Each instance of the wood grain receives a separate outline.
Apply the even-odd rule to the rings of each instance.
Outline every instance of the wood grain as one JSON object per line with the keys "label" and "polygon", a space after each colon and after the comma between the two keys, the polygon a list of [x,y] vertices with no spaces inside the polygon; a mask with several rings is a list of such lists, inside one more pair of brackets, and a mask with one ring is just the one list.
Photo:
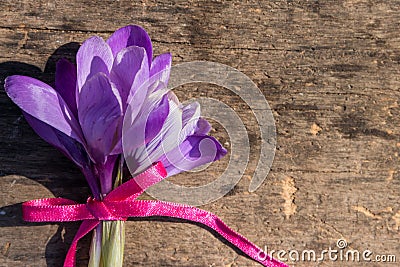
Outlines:
{"label": "wood grain", "polygon": [[[277,150],[272,169],[263,185],[254,193],[246,192],[256,164],[260,141],[257,123],[249,108],[242,100],[225,89],[209,85],[187,86],[175,90],[182,100],[200,96],[216,98],[233,107],[244,122],[249,133],[252,155],[243,179],[226,197],[202,207],[219,215],[225,222],[260,246],[270,249],[312,249],[319,251],[333,247],[339,238],[345,239],[351,248],[361,250],[370,249],[376,254],[395,254],[400,262],[400,177],[399,170],[400,126],[400,3],[396,1],[368,1],[358,0],[338,1],[105,1],[18,1],[5,0],[0,2],[0,79],[12,74],[25,74],[51,83],[54,75],[54,62],[61,57],[73,58],[80,42],[95,34],[105,38],[116,29],[127,24],[138,24],[146,28],[153,40],[155,54],[171,51],[174,64],[196,60],[216,61],[234,67],[248,75],[262,91],[273,111],[277,129]],[[20,203],[28,199],[58,196],[84,201],[89,193],[82,175],[68,160],[33,133],[15,106],[0,89],[0,266],[61,266],[78,224],[27,224],[21,220]],[[239,254],[211,233],[196,225],[174,221],[132,220],[127,223],[127,237],[125,266],[258,266],[258,264]],[[222,171],[228,159],[224,159],[203,173],[185,174],[172,178],[174,182],[189,185],[199,185],[210,181]],[[366,266],[366,262],[296,262],[294,266]],[[88,237],[79,244],[78,267],[87,265],[89,241]],[[214,123],[213,133],[224,143],[229,141],[221,125]],[[390,264],[372,262],[367,266],[385,266]]]}

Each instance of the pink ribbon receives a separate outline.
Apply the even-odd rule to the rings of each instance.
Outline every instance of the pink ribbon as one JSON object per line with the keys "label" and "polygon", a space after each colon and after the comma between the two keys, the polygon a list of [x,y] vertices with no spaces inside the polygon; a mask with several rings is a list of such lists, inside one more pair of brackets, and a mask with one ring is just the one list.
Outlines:
{"label": "pink ribbon", "polygon": [[227,240],[253,259],[265,266],[270,267],[287,267],[287,265],[276,260],[263,252],[261,249],[249,241],[244,237],[230,228],[220,219],[212,213],[191,206],[168,202],[153,200],[137,200],[136,198],[144,192],[150,186],[163,180],[167,174],[162,164],[158,162],[144,172],[113,190],[101,202],[90,197],[85,204],[79,204],[71,200],[60,198],[52,198],[33,200],[23,203],[22,207],[24,220],[31,222],[50,222],[83,221],[78,231],[75,236],[66,256],[64,267],[74,267],[77,244],[80,239],[91,231],[103,220],[125,220],[129,217],[139,217],[162,216],[178,218],[203,224],[214,230]]}

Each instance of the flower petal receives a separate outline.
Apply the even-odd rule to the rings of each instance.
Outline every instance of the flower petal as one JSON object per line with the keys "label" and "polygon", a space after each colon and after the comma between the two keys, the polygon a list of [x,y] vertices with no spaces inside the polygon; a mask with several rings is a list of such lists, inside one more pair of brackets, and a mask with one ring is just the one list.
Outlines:
{"label": "flower petal", "polygon": [[5,82],[5,89],[8,95],[22,110],[41,121],[53,127],[63,133],[77,140],[82,143],[84,143],[79,125],[69,107],[60,95],[50,86],[36,79],[24,76],[15,75],[7,78]]}
{"label": "flower petal", "polygon": [[152,65],[151,64],[152,58],[152,45],[151,40],[149,36],[145,30],[139,26],[135,25],[129,25],[119,29],[113,33],[107,41],[107,43],[111,48],[114,58],[121,49],[131,46],[136,46],[143,47],[146,51],[148,59],[148,66]]}
{"label": "flower petal", "polygon": [[157,83],[152,92],[165,88],[166,88],[169,80],[171,67],[172,57],[173,56],[169,53],[165,53],[158,56],[154,59],[151,65],[150,72],[150,76],[152,79],[157,81]]}
{"label": "flower petal", "polygon": [[200,117],[200,104],[197,102],[192,102],[184,107],[182,111],[182,129],[180,133],[179,139],[179,143],[182,143],[184,139],[185,140],[187,136],[194,134],[194,133],[196,129],[197,123]]}
{"label": "flower petal", "polygon": [[166,169],[169,176],[179,173],[183,171],[188,171],[202,165],[215,161],[219,159],[227,153],[227,150],[213,137],[205,135],[191,135],[184,140],[179,146],[161,157],[160,157],[159,161],[161,161]]}
{"label": "flower petal", "polygon": [[102,195],[107,194],[112,190],[113,175],[113,172],[118,155],[110,155],[112,156],[107,156],[105,162],[101,164],[98,164],[94,166],[98,175],[100,183],[101,191]]}
{"label": "flower petal", "polygon": [[83,146],[79,142],[45,123],[39,120],[25,112],[23,112],[26,120],[36,133],[43,139],[47,142],[54,146],[58,149],[66,156],[70,159],[81,169],[89,164],[89,160]]}
{"label": "flower petal", "polygon": [[110,80],[115,84],[119,91],[122,99],[123,107],[125,107],[129,96],[133,97],[138,89],[148,80],[149,74],[149,69],[147,56],[144,48],[136,46],[131,46],[121,50],[115,57],[112,69],[110,73]]}
{"label": "flower petal", "polygon": [[145,142],[146,144],[151,140],[160,132],[169,113],[169,108],[168,95],[164,95],[158,107],[151,111],[146,121],[145,132]]}
{"label": "flower petal", "polygon": [[104,162],[107,156],[118,142],[120,138],[122,114],[121,100],[118,92],[116,88],[114,88],[104,73],[98,73],[88,80],[82,88],[79,98],[78,109],[79,120],[87,143],[89,154],[97,164]]}
{"label": "flower petal", "polygon": [[151,64],[150,75],[151,76],[152,76],[160,72],[162,72],[166,69],[171,69],[172,57],[171,53],[164,53],[154,58],[154,59]]}
{"label": "flower petal", "polygon": [[197,102],[193,102],[183,107],[182,118],[182,125],[183,127],[180,133],[179,139],[179,143],[181,143],[189,136],[194,134],[199,135],[206,135],[210,131],[211,127],[207,120],[200,117],[200,104]]}
{"label": "flower petal", "polygon": [[63,58],[58,61],[56,65],[55,80],[55,90],[59,93],[73,113],[77,117],[76,93],[76,83],[77,79],[76,72],[76,67],[70,62],[66,59]]}
{"label": "flower petal", "polygon": [[130,170],[133,175],[139,173],[150,166],[154,162],[156,162],[159,157],[168,152],[179,145],[179,134],[182,127],[182,110],[176,97],[172,92],[168,92],[169,112],[167,117],[161,129],[157,135],[149,142],[145,145],[140,146],[135,150],[128,153],[127,162],[129,159],[129,166]]}
{"label": "flower petal", "polygon": [[139,115],[138,115],[136,121],[135,119],[129,127],[125,120],[123,141],[124,149],[126,153],[131,153],[139,147],[144,146],[158,134],[163,126],[166,119],[169,113],[169,103],[167,94],[162,95],[161,93],[157,93],[149,96],[145,101]]}
{"label": "flower petal", "polygon": [[146,145],[146,149],[153,163],[160,156],[165,153],[166,153],[174,148],[179,145],[179,135],[182,128],[182,119],[181,121],[182,113],[182,109],[178,100],[176,96],[173,92],[168,92],[169,112],[164,124],[158,134]]}
{"label": "flower petal", "polygon": [[209,133],[211,129],[211,126],[208,121],[203,118],[199,118],[197,122],[196,128],[194,132],[194,134],[201,135],[205,135]]}
{"label": "flower petal", "polygon": [[79,49],[76,56],[77,68],[77,80],[78,92],[79,92],[87,80],[88,80],[97,73],[102,72],[108,75],[113,63],[113,55],[109,46],[102,38],[97,36],[93,36],[85,41]]}

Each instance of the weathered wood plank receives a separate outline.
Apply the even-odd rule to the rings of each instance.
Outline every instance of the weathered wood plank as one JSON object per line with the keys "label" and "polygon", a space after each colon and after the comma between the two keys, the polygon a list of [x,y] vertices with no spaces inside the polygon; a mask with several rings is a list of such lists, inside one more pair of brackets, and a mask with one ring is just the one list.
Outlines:
{"label": "weathered wood plank", "polygon": [[[253,193],[246,192],[257,161],[257,153],[260,143],[257,123],[248,106],[226,89],[208,85],[185,86],[175,90],[181,99],[203,96],[216,98],[234,107],[249,131],[252,155],[244,177],[230,194],[203,207],[221,216],[227,223],[260,246],[268,245],[268,249],[314,249],[319,251],[333,247],[339,238],[345,238],[353,249],[369,249],[376,253],[396,254],[400,249],[400,196],[399,167],[400,132],[399,100],[400,94],[399,3],[395,1],[250,1],[243,2],[197,1],[143,1],[134,3],[130,1],[2,1],[0,12],[0,79],[17,72],[51,82],[54,69],[54,61],[61,56],[73,57],[77,43],[94,34],[98,34],[105,38],[118,27],[131,23],[140,24],[148,30],[154,42],[155,54],[171,51],[175,63],[203,60],[216,61],[237,68],[252,78],[263,92],[273,111],[277,127],[277,151],[272,170],[261,188]],[[32,226],[21,221],[19,203],[28,199],[46,197],[53,195],[84,201],[89,193],[83,178],[70,162],[34,134],[21,116],[20,112],[0,89],[0,104],[2,113],[0,124],[0,208],[5,214],[0,215],[0,266],[60,266],[78,224]],[[129,221],[127,225],[126,266],[259,266],[238,254],[205,230],[195,225],[173,222]],[[209,182],[227,165],[227,158],[204,173],[183,174],[170,179],[179,184],[197,185]],[[78,257],[79,267],[86,264],[89,239],[84,239]],[[327,260],[321,266],[365,266],[365,263],[332,262]],[[221,126],[214,123],[214,134],[224,142],[230,142]],[[317,263],[299,262],[295,266],[309,266]],[[376,263],[370,266],[385,266]]]}

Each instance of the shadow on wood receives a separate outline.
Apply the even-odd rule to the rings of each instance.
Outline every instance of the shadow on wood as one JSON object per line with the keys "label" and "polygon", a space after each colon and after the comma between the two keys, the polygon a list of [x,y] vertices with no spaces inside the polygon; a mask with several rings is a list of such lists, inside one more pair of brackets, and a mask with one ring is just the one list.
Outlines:
{"label": "shadow on wood", "polygon": [[[43,81],[51,85],[53,84],[56,63],[59,59],[64,58],[74,62],[76,53],[79,47],[78,43],[72,42],[59,47],[48,59],[43,73],[37,66],[21,62],[11,61],[5,62],[0,64],[0,83],[2,90],[0,90],[0,102],[2,106],[2,116],[0,119],[0,126],[6,131],[8,131],[8,138],[4,140],[0,140],[0,150],[1,154],[7,154],[9,159],[0,170],[0,175],[3,176],[8,174],[24,176],[40,184],[48,189],[54,195],[60,197],[70,197],[74,194],[74,199],[86,199],[88,193],[73,191],[77,184],[81,187],[85,188],[86,186],[84,178],[68,159],[64,157],[52,147],[36,136],[24,120],[21,111],[12,102],[7,96],[4,90],[4,81],[6,77],[13,75],[23,75],[35,78]],[[78,227],[78,223],[57,223],[58,227],[57,232],[47,241],[45,254],[46,260],[46,264],[50,267],[61,266],[64,258],[76,232]],[[11,205],[0,207],[3,214],[0,221],[0,227],[35,227],[50,224],[52,223],[29,223],[22,220],[22,203],[17,203]],[[56,179],[64,176],[64,173],[71,172],[71,169],[76,169],[72,184],[64,179]],[[89,254],[86,249],[82,253]],[[46,178],[50,176],[53,178]]]}

